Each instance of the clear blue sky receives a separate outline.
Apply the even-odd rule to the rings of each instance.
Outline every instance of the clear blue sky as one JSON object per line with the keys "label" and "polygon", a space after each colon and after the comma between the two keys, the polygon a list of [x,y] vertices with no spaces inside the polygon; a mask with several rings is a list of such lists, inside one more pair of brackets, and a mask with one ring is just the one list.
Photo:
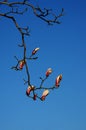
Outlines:
{"label": "clear blue sky", "polygon": [[49,26],[45,23],[32,15],[25,15],[25,18],[19,18],[20,24],[25,25],[29,25],[31,32],[31,36],[28,38],[26,38],[27,50],[28,56],[35,47],[41,47],[37,54],[39,58],[35,61],[30,61],[29,67],[31,74],[31,83],[38,85],[40,82],[39,76],[44,76],[47,68],[52,67],[53,71],[48,80],[46,81],[45,86],[51,86],[54,82],[55,79],[58,74],[62,73],[63,77],[60,88],[56,91],[52,91],[44,102],[38,100],[34,102],[25,95],[26,88],[23,84],[23,78],[25,78],[24,70],[22,73],[11,70],[11,66],[17,64],[13,56],[21,56],[22,52],[21,48],[17,48],[17,44],[21,43],[21,38],[19,33],[12,22],[4,18],[0,18],[0,75],[1,73],[0,80],[0,130],[59,130],[86,130],[86,0],[50,0],[52,1],[47,0],[35,0],[41,7],[46,7],[54,9],[55,12],[57,8],[59,12],[63,6],[65,10],[65,17],[61,18],[62,24],[59,25]]}

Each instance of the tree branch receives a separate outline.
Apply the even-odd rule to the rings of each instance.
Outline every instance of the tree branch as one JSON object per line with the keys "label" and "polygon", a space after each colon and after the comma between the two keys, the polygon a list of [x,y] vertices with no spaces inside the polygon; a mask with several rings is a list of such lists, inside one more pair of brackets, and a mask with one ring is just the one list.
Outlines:
{"label": "tree branch", "polygon": [[[28,84],[28,87],[26,91],[26,95],[34,100],[38,99],[37,98],[43,101],[44,99],[45,101],[45,97],[49,94],[49,90],[57,89],[58,88],[60,84],[59,85],[61,78],[62,80],[62,75],[59,75],[56,79],[55,84],[50,87],[44,87],[43,85],[45,81],[46,81],[50,74],[51,74],[52,70],[51,68],[48,69],[46,73],[45,78],[40,77],[41,81],[40,85],[38,86],[34,85],[34,86],[32,85],[30,79],[30,75],[28,63],[28,60],[35,60],[39,57],[36,57],[35,55],[39,49],[40,48],[35,48],[32,52],[32,53],[28,58],[26,54],[27,50],[25,40],[25,36],[30,36],[30,32],[28,27],[23,27],[19,26],[16,16],[17,15],[23,15],[31,8],[35,16],[44,21],[44,22],[50,24],[48,25],[52,25],[56,23],[56,24],[60,24],[59,18],[63,16],[64,14],[64,10],[62,7],[61,13],[57,15],[53,13],[52,9],[46,9],[48,8],[41,9],[40,7],[36,7],[27,0],[22,0],[24,1],[19,2],[21,1],[13,2],[3,1],[1,2],[0,0],[0,7],[2,4],[5,8],[5,5],[8,9],[7,11],[2,8],[1,7],[0,13],[0,17],[4,17],[12,21],[14,24],[16,28],[19,32],[21,36],[22,43],[17,46],[24,48],[23,49],[23,55],[22,59],[18,59],[15,55],[15,58],[17,62],[15,66],[12,66],[12,70],[13,69],[17,71],[22,71],[22,70],[25,65],[26,76],[27,74],[27,80],[23,79],[24,80],[24,84]],[[43,94],[40,97],[37,93],[39,89],[40,92],[40,90],[44,90]],[[21,12],[20,10],[21,8]]]}

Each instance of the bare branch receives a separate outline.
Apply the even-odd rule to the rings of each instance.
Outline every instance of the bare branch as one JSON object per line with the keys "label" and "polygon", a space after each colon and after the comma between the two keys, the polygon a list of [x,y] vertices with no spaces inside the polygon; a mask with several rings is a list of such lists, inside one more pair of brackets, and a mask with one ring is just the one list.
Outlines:
{"label": "bare branch", "polygon": [[[21,36],[21,40],[22,42],[18,46],[23,48],[23,57],[20,59],[18,59],[15,55],[14,57],[16,60],[16,65],[11,67],[11,69],[13,69],[17,71],[22,71],[23,67],[25,67],[25,71],[27,78],[27,80],[23,79],[25,85],[27,84],[28,86],[26,91],[26,95],[34,100],[38,99],[37,98],[41,100],[41,101],[45,100],[45,97],[49,94],[49,90],[53,90],[58,88],[60,85],[60,80],[62,79],[62,75],[59,75],[56,79],[56,83],[50,87],[44,87],[43,85],[45,81],[46,81],[50,74],[51,74],[52,70],[51,68],[48,69],[46,74],[45,77],[45,78],[40,77],[41,81],[40,85],[38,86],[34,85],[34,87],[31,83],[30,74],[28,63],[28,60],[35,60],[39,57],[35,56],[35,55],[39,48],[35,48],[32,52],[32,54],[28,57],[26,53],[27,51],[26,43],[25,42],[25,38],[26,36],[30,36],[30,31],[28,26],[24,27],[21,27],[18,22],[16,16],[19,15],[23,15],[31,8],[34,15],[40,19],[42,20],[49,25],[52,25],[56,23],[56,24],[60,24],[59,18],[61,18],[64,14],[64,10],[62,7],[61,13],[57,14],[58,15],[54,14],[52,9],[46,9],[48,8],[41,9],[38,5],[37,7],[32,4],[27,0],[23,0],[20,2],[21,1],[13,2],[8,2],[8,0],[3,0],[5,1],[0,2],[0,7],[2,4],[5,8],[5,5],[8,9],[7,11],[2,8],[1,7],[0,13],[0,17],[9,19],[10,20],[13,22],[16,28],[19,32]],[[44,90],[43,94],[40,97],[37,92],[41,90]]]}

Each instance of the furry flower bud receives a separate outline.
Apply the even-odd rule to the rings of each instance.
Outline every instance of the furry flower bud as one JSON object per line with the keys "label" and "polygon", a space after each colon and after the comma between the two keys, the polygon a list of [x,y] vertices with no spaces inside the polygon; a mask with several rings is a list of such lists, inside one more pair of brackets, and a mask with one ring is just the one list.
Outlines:
{"label": "furry flower bud", "polygon": [[49,94],[49,90],[48,89],[44,90],[44,91],[41,98],[42,101],[45,100],[46,96]]}
{"label": "furry flower bud", "polygon": [[22,61],[20,61],[19,66],[20,70],[21,68],[22,70],[25,63],[25,61],[23,59]]}
{"label": "furry flower bud", "polygon": [[36,48],[32,51],[32,55],[35,55],[36,53],[40,48]]}
{"label": "furry flower bud", "polygon": [[60,76],[57,76],[55,83],[55,87],[56,85],[58,87],[60,83],[60,82],[62,79],[62,74],[58,75]]}
{"label": "furry flower bud", "polygon": [[34,86],[28,86],[27,90],[26,91],[26,95],[29,96],[31,91],[34,90]]}
{"label": "furry flower bud", "polygon": [[34,100],[36,100],[37,96],[37,94],[34,94],[33,99]]}
{"label": "furry flower bud", "polygon": [[46,71],[46,77],[47,77],[52,73],[52,69],[51,68],[47,68],[49,69]]}

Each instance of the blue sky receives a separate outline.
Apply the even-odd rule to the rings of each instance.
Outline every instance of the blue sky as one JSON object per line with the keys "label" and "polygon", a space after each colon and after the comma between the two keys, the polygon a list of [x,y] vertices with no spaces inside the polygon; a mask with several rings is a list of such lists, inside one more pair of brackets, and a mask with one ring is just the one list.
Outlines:
{"label": "blue sky", "polygon": [[60,88],[57,90],[51,92],[44,102],[38,100],[34,102],[25,95],[25,93],[27,86],[24,85],[22,80],[25,76],[25,72],[17,72],[10,69],[12,65],[17,64],[13,56],[15,55],[19,57],[22,55],[22,49],[18,48],[17,44],[21,43],[21,38],[19,33],[12,22],[4,18],[0,18],[0,46],[1,44],[0,51],[0,60],[1,58],[0,67],[1,76],[0,81],[0,130],[27,130],[25,129],[34,130],[48,130],[46,129],[53,130],[85,130],[86,128],[86,69],[86,13],[85,15],[86,9],[86,0],[57,0],[50,0],[52,1],[46,0],[36,1],[42,8],[45,7],[52,8],[56,13],[57,8],[59,12],[63,6],[65,10],[65,16],[61,18],[62,24],[59,25],[49,26],[45,23],[31,14],[27,14],[19,19],[20,24],[25,25],[29,25],[31,32],[31,36],[26,39],[27,50],[27,54],[30,55],[31,51],[36,47],[41,47],[37,55],[39,57],[38,60],[29,62],[29,67],[31,74],[31,83],[34,84],[39,85],[40,81],[39,77],[44,76],[47,68],[51,67],[53,70],[53,72],[45,83],[46,86],[51,86],[54,82],[57,75],[61,73],[63,77]]}

